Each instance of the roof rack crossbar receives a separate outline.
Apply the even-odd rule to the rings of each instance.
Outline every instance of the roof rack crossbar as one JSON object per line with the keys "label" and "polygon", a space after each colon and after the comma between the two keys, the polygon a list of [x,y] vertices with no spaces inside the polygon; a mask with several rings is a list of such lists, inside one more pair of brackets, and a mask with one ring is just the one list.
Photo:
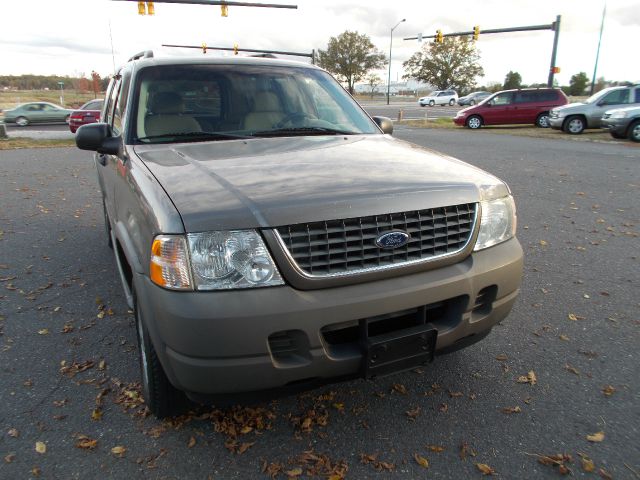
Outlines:
{"label": "roof rack crossbar", "polygon": [[154,56],[153,51],[151,50],[148,50],[137,53],[127,60],[129,62],[137,60],[141,58],[153,58]]}

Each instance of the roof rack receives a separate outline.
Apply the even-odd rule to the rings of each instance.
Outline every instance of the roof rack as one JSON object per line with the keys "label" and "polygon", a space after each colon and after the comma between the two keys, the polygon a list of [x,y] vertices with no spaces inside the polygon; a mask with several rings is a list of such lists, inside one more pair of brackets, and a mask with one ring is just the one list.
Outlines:
{"label": "roof rack", "polygon": [[142,51],[128,59],[128,62],[134,61],[139,59],[142,58],[153,58],[154,56],[153,51],[151,50],[145,50],[147,51]]}

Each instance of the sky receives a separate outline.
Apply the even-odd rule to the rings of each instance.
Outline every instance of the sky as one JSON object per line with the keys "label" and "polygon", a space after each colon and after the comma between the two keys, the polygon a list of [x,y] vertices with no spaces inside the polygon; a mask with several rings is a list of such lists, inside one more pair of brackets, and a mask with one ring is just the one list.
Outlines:
{"label": "sky", "polygon": [[[392,2],[371,0],[262,0],[266,3],[296,4],[298,9],[278,9],[229,7],[229,17],[222,17],[218,6],[198,5],[155,4],[155,16],[138,16],[136,2],[104,0],[4,0],[0,25],[0,75],[38,74],[89,75],[93,69],[105,77],[136,52],[152,48],[156,56],[182,56],[203,55],[197,50],[163,48],[161,44],[181,44],[232,47],[309,52],[313,49],[325,49],[330,38],[348,30],[367,34],[378,49],[389,56],[390,30],[399,20],[407,19],[394,30],[391,69],[392,81],[403,78],[402,63],[420,48],[420,42],[402,40],[418,34],[431,35],[439,28],[443,33],[472,30],[474,24],[483,29],[550,24],[561,14],[561,27],[556,65],[562,69],[556,77],[561,85],[567,85],[572,75],[582,71],[592,78],[603,9],[606,1],[607,9],[597,74],[611,80],[640,82],[640,64],[634,46],[640,36],[640,0],[455,0],[444,2],[421,0],[396,0]],[[477,45],[486,76],[478,79],[479,85],[503,81],[509,71],[519,72],[525,84],[546,82],[550,65],[553,31],[539,31],[481,35]],[[383,79],[387,77],[387,69],[378,72]]]}

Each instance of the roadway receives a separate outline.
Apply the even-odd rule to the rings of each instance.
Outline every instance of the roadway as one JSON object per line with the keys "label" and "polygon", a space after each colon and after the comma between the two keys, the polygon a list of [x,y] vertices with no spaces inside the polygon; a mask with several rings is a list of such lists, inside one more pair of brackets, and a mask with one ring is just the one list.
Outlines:
{"label": "roadway", "polygon": [[[486,464],[504,479],[553,479],[559,477],[559,466],[540,464],[541,455],[565,454],[563,465],[573,471],[573,478],[594,478],[602,468],[602,478],[633,479],[640,470],[640,410],[638,406],[639,285],[640,150],[630,143],[602,144],[498,135],[486,131],[414,129],[397,126],[395,137],[455,156],[494,173],[509,182],[518,206],[518,235],[526,254],[522,292],[512,314],[481,343],[437,360],[426,368],[372,381],[357,380],[318,389],[299,395],[229,410],[206,410],[165,423],[144,415],[139,396],[139,372],[133,318],[125,304],[110,249],[105,244],[100,195],[90,154],[71,148],[0,151],[0,406],[2,478],[269,478],[264,471],[325,477],[343,465],[349,478],[481,478],[476,464]],[[427,471],[415,461],[415,453],[429,460]],[[231,428],[238,430],[238,446],[229,442]],[[585,473],[591,466],[583,457],[592,460],[596,474]],[[230,453],[242,446],[243,454]]]}

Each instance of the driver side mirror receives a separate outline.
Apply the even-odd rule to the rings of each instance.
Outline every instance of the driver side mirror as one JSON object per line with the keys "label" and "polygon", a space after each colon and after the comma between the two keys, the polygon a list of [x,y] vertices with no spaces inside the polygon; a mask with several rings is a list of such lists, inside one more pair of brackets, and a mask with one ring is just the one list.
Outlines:
{"label": "driver side mirror", "polygon": [[117,155],[121,150],[121,136],[114,137],[110,126],[106,123],[93,123],[81,126],[76,133],[75,139],[77,147],[83,150],[96,151],[102,154]]}
{"label": "driver side mirror", "polygon": [[390,136],[393,132],[394,126],[393,128],[393,123],[390,118],[379,116],[374,116],[372,118],[376,124],[380,127],[384,134],[389,134]]}

